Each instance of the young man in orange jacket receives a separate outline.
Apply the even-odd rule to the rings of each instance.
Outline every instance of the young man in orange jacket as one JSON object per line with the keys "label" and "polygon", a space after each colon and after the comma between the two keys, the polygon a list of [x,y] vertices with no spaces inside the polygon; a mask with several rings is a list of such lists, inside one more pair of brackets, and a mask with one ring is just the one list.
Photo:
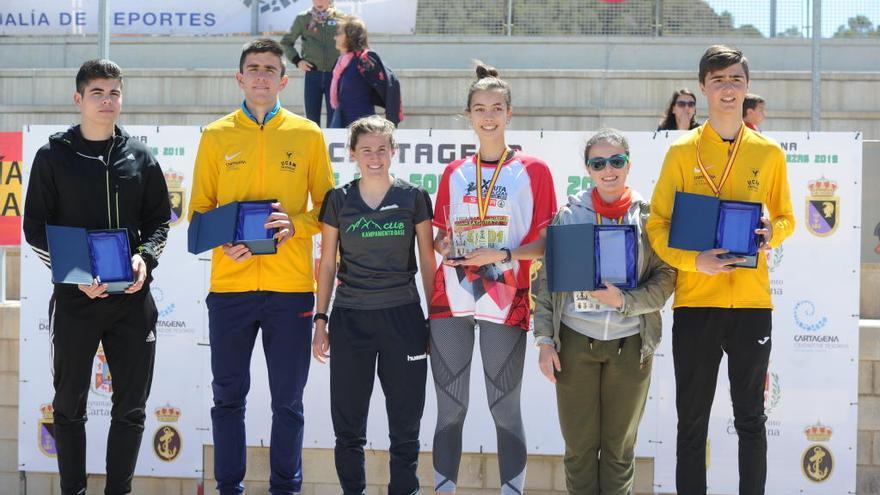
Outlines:
{"label": "young man in orange jacket", "polygon": [[261,328],[272,399],[272,426],[270,444],[270,492],[274,495],[299,493],[302,484],[301,455],[304,422],[302,396],[308,373],[315,285],[312,255],[312,238],[320,229],[317,217],[326,192],[334,187],[334,179],[322,133],[316,124],[281,108],[277,95],[287,85],[281,45],[271,39],[258,39],[244,46],[236,79],[246,98],[240,109],[208,125],[203,132],[197,157],[190,212],[204,212],[234,201],[275,199],[274,210],[264,227],[277,229],[278,253],[255,257],[245,245],[226,245],[215,249],[212,256],[211,290],[207,298],[214,405],[211,412],[215,450],[215,476],[220,494],[242,494],[246,454],[244,415],[246,397],[250,383],[250,361],[257,333]]}
{"label": "young man in orange jacket", "polygon": [[676,384],[678,425],[676,484],[679,495],[706,494],[705,453],[709,419],[720,361],[724,352],[728,354],[728,370],[739,449],[740,495],[763,494],[766,477],[766,439],[763,388],[771,347],[771,305],[767,264],[759,252],[757,269],[737,268],[731,265],[743,262],[743,258],[722,258],[726,250],[688,251],[668,247],[671,215],[675,193],[679,191],[716,196],[722,199],[763,203],[770,215],[755,232],[763,236],[762,250],[779,246],[793,231],[795,225],[787,179],[785,155],[778,144],[746,127],[742,120],[742,107],[749,83],[748,63],[741,51],[717,44],[709,48],[701,58],[699,71],[700,87],[708,102],[709,118],[706,123],[678,139],[669,149],[652,198],[652,213],[647,223],[650,241],[656,253],[678,271],[674,302],[673,351]]}

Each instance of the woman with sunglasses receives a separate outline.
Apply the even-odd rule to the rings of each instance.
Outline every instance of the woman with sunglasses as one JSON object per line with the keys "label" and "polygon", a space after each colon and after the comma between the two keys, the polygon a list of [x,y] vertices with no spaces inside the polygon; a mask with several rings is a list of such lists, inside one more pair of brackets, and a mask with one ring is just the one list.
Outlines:
{"label": "woman with sunglasses", "polygon": [[695,121],[696,107],[696,97],[694,93],[685,87],[674,92],[671,98],[666,112],[664,117],[660,122],[657,129],[658,131],[681,130],[689,130],[698,127],[699,123]]}
{"label": "woman with sunglasses", "polygon": [[595,186],[569,198],[568,204],[559,210],[553,221],[554,225],[579,224],[630,224],[636,226],[638,243],[637,264],[638,288],[624,291],[605,280],[605,289],[579,292],[548,292],[544,267],[540,270],[535,312],[535,334],[541,373],[552,383],[556,383],[557,403],[561,430],[566,446],[564,461],[568,493],[581,495],[602,494],[626,495],[632,492],[634,477],[634,449],[639,423],[644,409],[651,376],[651,357],[661,338],[661,318],[659,312],[674,289],[676,272],[655,255],[649,244],[644,227],[650,208],[639,194],[625,185],[631,165],[627,140],[618,130],[602,129],[588,140],[584,153],[587,170]]}

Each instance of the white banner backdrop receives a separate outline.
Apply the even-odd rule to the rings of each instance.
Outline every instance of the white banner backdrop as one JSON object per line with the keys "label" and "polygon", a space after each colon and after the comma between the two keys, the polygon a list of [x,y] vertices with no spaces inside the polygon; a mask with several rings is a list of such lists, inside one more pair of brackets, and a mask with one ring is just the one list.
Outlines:
{"label": "white banner backdrop", "polygon": [[[133,0],[115,0],[108,2],[111,34],[178,35],[216,35],[251,32],[251,2],[259,2],[259,28],[261,32],[288,31],[296,15],[312,6],[311,0],[155,0],[148,2]],[[98,33],[98,0],[31,0],[27,2],[5,2],[0,8],[0,35],[89,34]],[[339,0],[335,5],[342,11],[363,17],[371,33],[412,34],[415,30],[417,1],[410,0]]]}
{"label": "white banner backdrop", "polygon": [[[858,286],[851,282],[858,272],[858,225],[861,166],[861,141],[846,133],[768,133],[788,148],[791,189],[798,225],[794,236],[771,255],[771,287],[774,293],[774,347],[767,383],[769,458],[768,493],[844,493],[855,488],[858,318]],[[205,256],[198,258],[185,252],[185,220],[174,226],[152,289],[160,311],[160,333],[156,372],[149,410],[168,404],[182,410],[176,431],[187,441],[175,462],[162,462],[151,441],[159,419],[151,413],[137,474],[193,477],[202,468],[197,441],[210,442],[210,371],[208,363],[207,316],[202,302],[208,286],[209,264]],[[24,470],[53,471],[56,463],[40,450],[41,407],[52,400],[45,313],[50,288],[48,272],[28,250],[22,250],[22,310],[20,459]],[[654,362],[654,377],[637,445],[637,456],[655,458],[655,489],[660,492],[674,491],[676,413],[670,342],[671,312],[665,311],[664,340]],[[435,194],[445,163],[474,152],[476,140],[470,131],[402,130],[397,133],[399,148],[391,172]],[[580,155],[587,133],[510,131],[507,142],[547,161],[554,175],[558,202],[590,185]],[[530,454],[561,454],[564,449],[558,426],[554,388],[539,374],[535,349],[529,345],[523,384],[523,411]],[[198,127],[131,127],[127,130],[152,146],[169,180],[171,195],[184,194],[187,203],[199,133]],[[736,440],[723,364],[710,432],[709,469],[710,493],[737,493]],[[313,362],[306,391],[305,447],[333,448],[334,440],[329,411],[329,368]],[[634,164],[627,183],[649,199],[667,147],[678,133],[628,132]],[[495,433],[486,401],[479,352],[475,352],[472,369],[470,410],[465,425],[463,450],[471,452],[495,452]],[[247,420],[248,445],[269,445],[271,418],[265,363],[261,352],[254,353]],[[835,229],[829,233],[817,217],[813,235],[805,226],[810,181],[826,178],[837,185],[833,193],[815,200],[820,210],[834,218]],[[353,179],[357,168],[348,160],[344,130],[327,130],[326,135],[338,185]],[[368,449],[388,449],[384,396],[377,382],[368,423]],[[90,472],[103,473],[103,439],[109,419],[96,412],[90,422]],[[435,396],[430,376],[420,439],[424,450],[430,450],[436,416]],[[24,132],[25,177],[35,151],[57,127],[32,126]],[[828,193],[830,182],[819,181],[815,192]],[[92,401],[99,402],[97,390],[90,395],[90,413]]]}
{"label": "white banner backdrop", "polygon": [[[110,30],[111,34],[154,34],[197,35],[239,33],[250,33],[250,9],[239,0],[212,1],[208,0],[154,0],[147,2],[132,0],[114,0],[108,2]],[[98,0],[31,0],[27,2],[6,2],[7,6],[0,14],[0,35],[69,34],[96,34],[98,30]]]}
{"label": "white banner backdrop", "polygon": [[[411,34],[415,33],[416,22],[417,0],[336,0],[333,5],[340,11],[357,16],[363,19],[367,26],[370,33],[399,34]],[[261,32],[276,32],[289,30],[296,15],[312,6],[312,0],[260,0],[260,7],[259,24]]]}

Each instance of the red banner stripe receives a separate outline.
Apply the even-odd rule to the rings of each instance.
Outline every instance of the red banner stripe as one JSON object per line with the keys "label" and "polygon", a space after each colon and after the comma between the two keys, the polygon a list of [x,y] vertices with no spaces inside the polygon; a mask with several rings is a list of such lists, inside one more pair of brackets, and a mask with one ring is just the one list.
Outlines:
{"label": "red banner stripe", "polygon": [[0,245],[4,246],[8,246],[12,245],[17,246],[21,244],[21,217],[15,216],[0,216]]}
{"label": "red banner stripe", "polygon": [[2,157],[2,161],[22,161],[22,132],[0,132],[0,157]]}

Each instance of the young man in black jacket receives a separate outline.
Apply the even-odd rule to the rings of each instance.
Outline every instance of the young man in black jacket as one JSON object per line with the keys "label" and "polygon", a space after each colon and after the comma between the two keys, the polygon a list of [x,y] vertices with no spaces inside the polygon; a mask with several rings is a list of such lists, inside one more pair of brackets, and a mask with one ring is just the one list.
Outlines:
{"label": "young man in black jacket", "polygon": [[86,449],[85,426],[90,373],[96,349],[101,341],[113,379],[111,422],[107,443],[105,494],[129,494],[144,427],[145,407],[151,384],[155,351],[157,311],[148,286],[166,241],[171,210],[164,175],[148,148],[116,126],[122,104],[122,75],[119,66],[108,60],[94,60],[84,63],[77,74],[74,101],[81,113],[81,124],[52,136],[34,157],[26,196],[23,223],[25,238],[43,262],[52,267],[45,229],[47,224],[92,229],[127,229],[135,282],[121,294],[107,294],[107,284],[75,285],[56,284],[49,308],[54,370],[54,429],[62,494],[86,493]]}

